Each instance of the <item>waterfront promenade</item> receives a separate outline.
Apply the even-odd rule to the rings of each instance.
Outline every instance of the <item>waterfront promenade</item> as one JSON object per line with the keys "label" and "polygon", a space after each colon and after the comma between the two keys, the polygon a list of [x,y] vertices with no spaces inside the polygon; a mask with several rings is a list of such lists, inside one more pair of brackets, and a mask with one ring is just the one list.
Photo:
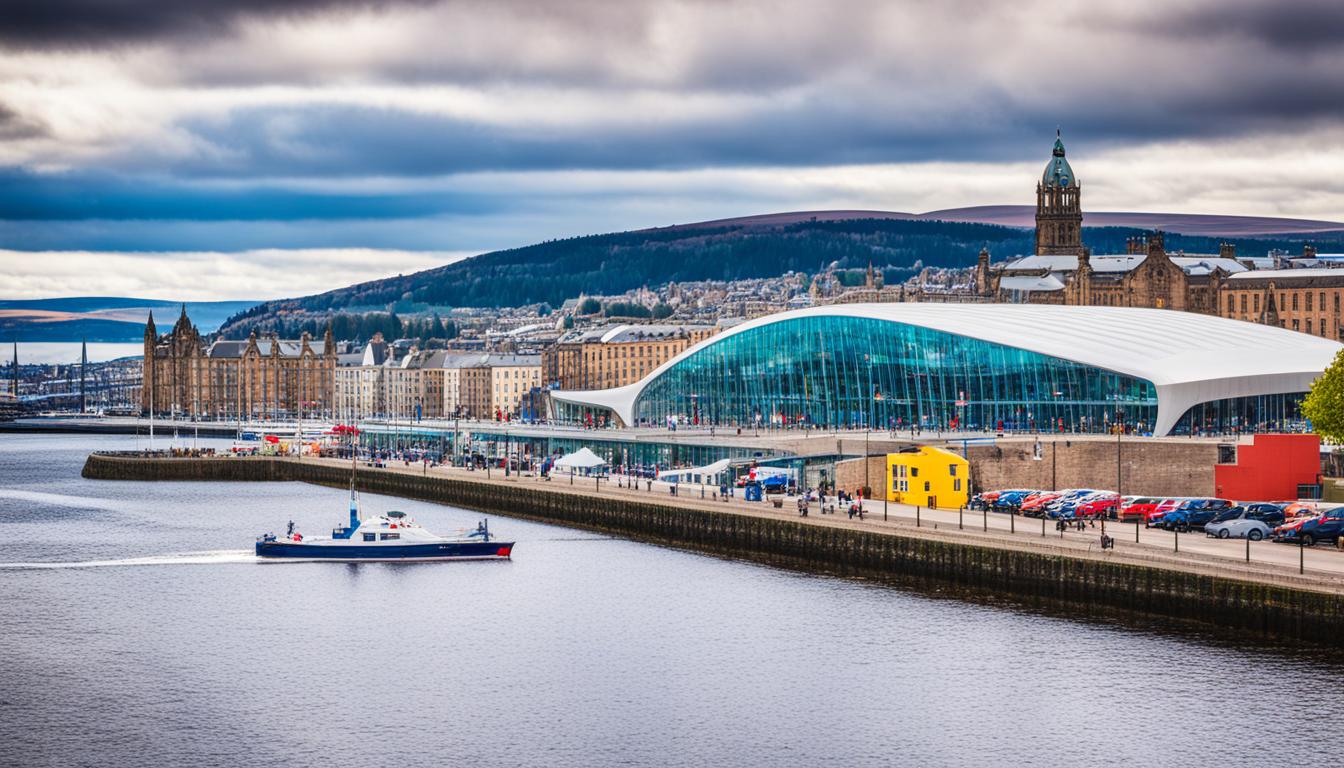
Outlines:
{"label": "waterfront promenade", "polygon": [[[525,486],[546,492],[654,502],[665,505],[842,528],[943,541],[960,541],[979,545],[1139,565],[1302,588],[1344,595],[1344,553],[1326,544],[1304,548],[1267,541],[1249,542],[1243,539],[1215,539],[1201,532],[1182,534],[1140,526],[1135,543],[1135,524],[1108,522],[1104,528],[1116,541],[1113,550],[1100,547],[1101,526],[1057,531],[1053,521],[979,511],[937,510],[874,500],[864,501],[864,519],[850,518],[841,507],[833,514],[822,514],[819,503],[811,502],[807,518],[800,517],[795,497],[787,497],[781,509],[767,502],[745,502],[739,489],[726,501],[713,499],[714,489],[706,487],[702,498],[700,486],[682,486],[674,497],[667,483],[614,476],[607,478],[555,476],[549,481],[535,475],[439,466],[397,463],[375,471],[450,478],[502,486]],[[305,458],[303,462],[349,468],[342,460]]]}

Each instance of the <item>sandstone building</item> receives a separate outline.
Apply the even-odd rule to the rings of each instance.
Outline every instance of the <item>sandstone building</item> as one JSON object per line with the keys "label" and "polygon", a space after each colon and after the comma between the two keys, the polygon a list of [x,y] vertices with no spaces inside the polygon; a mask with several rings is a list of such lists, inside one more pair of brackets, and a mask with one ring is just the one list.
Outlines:
{"label": "sandstone building", "polygon": [[619,325],[570,333],[544,351],[542,357],[542,376],[547,385],[569,390],[602,389],[621,386],[636,382],[665,362],[696,343],[713,335],[719,328],[711,325],[650,325]]}
{"label": "sandstone building", "polygon": [[298,340],[259,338],[254,332],[246,341],[218,340],[207,345],[196,327],[188,319],[185,306],[171,332],[159,337],[151,312],[144,333],[143,385],[141,392],[141,408],[144,413],[191,415],[221,419],[292,418],[300,414],[325,415],[331,413],[336,354],[330,328],[320,342],[305,334]]}

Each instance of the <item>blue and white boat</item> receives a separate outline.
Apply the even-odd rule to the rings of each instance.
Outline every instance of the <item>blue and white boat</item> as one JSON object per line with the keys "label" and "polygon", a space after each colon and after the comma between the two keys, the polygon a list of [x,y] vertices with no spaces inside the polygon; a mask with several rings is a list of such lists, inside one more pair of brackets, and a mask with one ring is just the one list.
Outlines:
{"label": "blue and white boat", "polygon": [[257,557],[270,558],[325,560],[343,562],[383,562],[510,559],[514,542],[493,541],[486,521],[482,521],[476,529],[456,538],[441,537],[427,531],[402,512],[396,510],[360,520],[357,500],[352,487],[349,525],[334,529],[330,538],[321,537],[309,539],[296,532],[291,521],[285,537],[267,534],[258,538],[255,549]]}

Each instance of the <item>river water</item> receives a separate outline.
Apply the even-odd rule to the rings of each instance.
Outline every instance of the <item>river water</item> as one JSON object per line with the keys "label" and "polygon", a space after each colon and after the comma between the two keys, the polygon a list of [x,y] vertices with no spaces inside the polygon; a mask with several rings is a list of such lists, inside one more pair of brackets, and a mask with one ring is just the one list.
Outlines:
{"label": "river water", "polygon": [[[1344,664],[1330,654],[1255,647],[1163,628],[1093,622],[712,558],[541,524],[495,517],[492,529],[518,542],[511,562],[416,564],[256,563],[249,553],[254,536],[293,519],[304,533],[322,533],[345,516],[344,492],[300,484],[131,483],[82,480],[78,469],[91,449],[136,448],[135,437],[0,436],[0,765],[366,766],[371,765],[592,766],[620,765],[877,766],[1090,765],[1246,766],[1340,764],[1332,714],[1344,701]],[[476,525],[478,513],[385,497],[364,496],[365,512],[405,509],[436,533]]]}

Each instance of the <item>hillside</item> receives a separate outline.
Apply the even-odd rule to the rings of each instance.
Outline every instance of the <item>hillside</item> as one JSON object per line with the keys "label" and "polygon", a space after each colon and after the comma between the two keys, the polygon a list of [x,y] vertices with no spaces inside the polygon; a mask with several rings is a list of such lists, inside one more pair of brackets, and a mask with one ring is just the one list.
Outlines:
{"label": "hillside", "polygon": [[[1032,230],[987,223],[929,220],[908,214],[856,211],[779,214],[571,238],[484,254],[423,272],[372,281],[308,297],[263,302],[226,322],[219,332],[228,337],[242,337],[254,327],[268,330],[282,317],[324,317],[337,313],[395,309],[403,313],[425,308],[520,306],[544,302],[554,306],[582,294],[616,294],[645,285],[654,286],[672,281],[725,280],[778,276],[790,271],[814,273],[834,263],[841,269],[862,269],[870,263],[898,276],[919,266],[962,267],[972,265],[980,248],[988,247],[996,260],[1030,252],[1034,243]],[[1299,251],[1306,235],[1245,234],[1254,227],[1242,223],[1234,237],[1168,234],[1168,249],[1215,254],[1221,241],[1234,242],[1241,253],[1263,255],[1270,247]],[[1084,240],[1097,253],[1122,252],[1127,238],[1145,233],[1143,227],[1085,227]],[[1309,236],[1324,251],[1344,250],[1344,231]],[[1263,226],[1289,228],[1290,220],[1263,220]],[[1330,222],[1317,222],[1321,227],[1344,227]],[[1185,224],[1194,225],[1199,217],[1186,217]]]}

